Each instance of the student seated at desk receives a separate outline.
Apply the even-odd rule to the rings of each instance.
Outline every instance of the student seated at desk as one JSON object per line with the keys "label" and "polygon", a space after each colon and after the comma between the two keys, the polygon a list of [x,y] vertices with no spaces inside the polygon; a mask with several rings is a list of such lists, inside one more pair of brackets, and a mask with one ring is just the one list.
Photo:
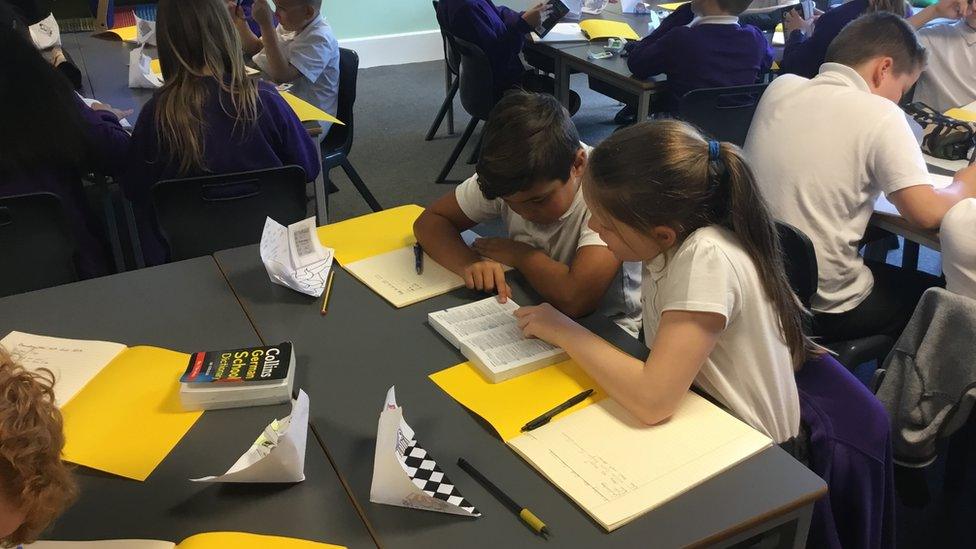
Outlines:
{"label": "student seated at desk", "polygon": [[78,489],[69,468],[61,459],[61,453],[65,442],[62,415],[55,403],[53,388],[54,376],[49,370],[30,372],[15,362],[7,352],[0,346],[0,450],[0,545],[7,547],[33,542],[73,501]]}
{"label": "student seated at desk", "polygon": [[[254,63],[276,83],[293,83],[292,93],[332,115],[337,114],[339,79],[339,47],[331,28],[321,14],[321,0],[280,0],[275,3],[275,10],[273,14],[267,0],[257,0],[253,5],[251,16],[261,29],[261,39],[253,33],[244,17],[243,9],[228,0],[228,5],[243,44],[243,52],[253,56]],[[327,132],[332,123],[323,123],[323,132]],[[274,23],[276,16],[278,20],[277,28]]]}
{"label": "student seated at desk", "polygon": [[910,8],[905,0],[852,0],[829,10],[822,15],[809,17],[804,19],[794,10],[784,16],[784,33],[786,37],[782,59],[780,63],[781,73],[791,73],[809,78],[813,78],[824,61],[829,45],[847,24],[865,14],[883,12],[909,16],[909,22],[918,29],[934,16],[956,18],[961,17],[965,7],[966,0],[942,0],[913,16]]}
{"label": "student seated at desk", "polygon": [[56,67],[71,83],[76,90],[82,90],[82,76],[80,71],[77,67],[69,58],[62,46],[59,26],[51,11],[50,3],[46,0],[9,0],[20,17],[29,27],[31,39],[44,56],[46,60]]}
{"label": "student seated at desk", "polygon": [[72,89],[70,84],[42,56],[31,41],[27,28],[8,4],[0,1],[0,48],[3,58],[0,71],[0,116],[4,129],[0,134],[0,198],[36,192],[49,192],[59,196],[65,208],[65,215],[78,250],[75,264],[78,276],[86,278],[108,274],[111,270],[105,235],[101,223],[90,207],[83,185],[83,177],[92,172],[112,176],[122,171],[129,146],[129,135],[123,130],[110,106],[98,103],[89,108]]}
{"label": "student seated at desk", "polygon": [[314,180],[320,169],[315,144],[293,111],[272,85],[246,77],[239,38],[222,0],[196,0],[192,2],[159,0],[157,16],[157,37],[164,84],[143,108],[134,129],[128,168],[122,182],[123,189],[135,212],[143,254],[148,266],[168,261],[168,251],[154,224],[150,190],[156,182],[169,179],[255,170],[287,165],[297,165],[303,168],[309,181]]}
{"label": "student seated at desk", "polygon": [[908,222],[922,229],[938,229],[944,215],[958,200],[976,194],[976,168],[970,167],[957,172],[954,183],[942,190],[934,189],[917,141],[896,102],[911,88],[925,64],[926,53],[910,24],[891,12],[866,15],[849,24],[832,43],[818,77],[810,79],[788,74],[775,79],[760,100],[744,148],[775,218],[798,227],[813,241],[819,269],[817,293],[811,298],[814,334],[829,342],[882,334],[898,338],[924,290],[937,282],[933,277],[881,263],[867,262],[857,253],[878,197],[883,192]]}
{"label": "student seated at desk", "polygon": [[[919,40],[928,50],[928,64],[918,81],[912,100],[922,102],[941,112],[952,108],[965,106],[976,100],[976,11],[971,0],[966,6],[961,18],[952,23],[944,23],[921,27],[918,31]],[[924,9],[917,17],[926,22],[938,17],[952,18],[950,14],[940,14],[938,10],[939,4]]]}
{"label": "student seated at desk", "polygon": [[[772,49],[762,32],[750,25],[740,26],[737,16],[748,7],[750,0],[692,0],[669,15],[655,31],[639,42],[630,42],[625,47],[629,53],[627,63],[636,78],[645,79],[658,74],[667,75],[667,92],[652,105],[652,111],[672,113],[677,111],[679,99],[686,93],[695,89],[753,84],[770,69],[773,58]],[[615,121],[619,124],[633,123],[637,112],[631,104],[616,114]]]}
{"label": "student seated at desk", "polygon": [[[494,90],[496,97],[501,97],[507,90],[518,89],[533,92],[554,93],[555,83],[551,78],[538,75],[534,70],[527,70],[520,57],[527,35],[541,23],[546,5],[545,1],[524,12],[518,12],[504,6],[497,6],[490,0],[441,0],[439,8],[450,32],[455,36],[476,45],[485,53],[492,68]],[[569,111],[574,115],[580,105],[580,97],[570,90]]]}
{"label": "student seated at desk", "polygon": [[[502,265],[518,269],[541,297],[574,318],[598,310],[636,337],[640,326],[639,264],[620,264],[597,234],[587,226],[590,214],[580,188],[580,178],[586,165],[589,148],[581,142],[567,111],[549,94],[511,93],[497,104],[486,123],[476,174],[426,209],[413,226],[418,241],[432,258],[463,278],[468,288],[497,292],[501,300],[510,296]],[[473,249],[466,246],[458,234],[476,224],[502,218],[509,238],[483,238],[475,241]]]}

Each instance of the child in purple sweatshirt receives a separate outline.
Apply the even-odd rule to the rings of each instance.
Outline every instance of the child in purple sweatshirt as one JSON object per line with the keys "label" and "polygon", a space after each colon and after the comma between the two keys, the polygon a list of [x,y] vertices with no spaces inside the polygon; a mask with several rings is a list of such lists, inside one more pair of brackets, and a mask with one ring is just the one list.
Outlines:
{"label": "child in purple sweatshirt", "polygon": [[[625,46],[628,53],[628,66],[635,77],[645,79],[658,74],[667,75],[667,89],[651,107],[656,112],[676,112],[679,98],[695,89],[753,84],[768,71],[773,59],[772,49],[760,30],[750,25],[739,25],[737,16],[747,8],[751,0],[692,0],[669,15],[655,31],[639,42],[631,42]],[[628,106],[616,116],[617,123],[633,122],[634,117],[633,106]]]}

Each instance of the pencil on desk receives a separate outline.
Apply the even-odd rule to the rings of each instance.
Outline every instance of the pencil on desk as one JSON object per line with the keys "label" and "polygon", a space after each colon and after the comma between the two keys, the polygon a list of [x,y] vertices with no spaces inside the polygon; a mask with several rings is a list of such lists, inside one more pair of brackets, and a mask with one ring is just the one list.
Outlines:
{"label": "pencil on desk", "polygon": [[321,315],[326,315],[328,311],[328,305],[332,287],[333,283],[334,274],[334,270],[330,270],[329,274],[327,278],[326,287],[324,293],[323,301],[321,309]]}
{"label": "pencil on desk", "polygon": [[506,507],[515,514],[530,528],[537,534],[547,539],[551,532],[543,521],[533,514],[530,510],[519,505],[510,497],[463,458],[459,458],[457,464],[502,503]]}

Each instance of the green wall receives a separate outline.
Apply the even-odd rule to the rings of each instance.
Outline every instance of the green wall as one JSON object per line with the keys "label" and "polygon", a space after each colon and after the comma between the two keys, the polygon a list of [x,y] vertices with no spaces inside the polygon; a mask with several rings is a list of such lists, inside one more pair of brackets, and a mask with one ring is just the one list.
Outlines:
{"label": "green wall", "polygon": [[338,39],[345,39],[438,29],[430,0],[323,0],[323,12],[333,29]]}

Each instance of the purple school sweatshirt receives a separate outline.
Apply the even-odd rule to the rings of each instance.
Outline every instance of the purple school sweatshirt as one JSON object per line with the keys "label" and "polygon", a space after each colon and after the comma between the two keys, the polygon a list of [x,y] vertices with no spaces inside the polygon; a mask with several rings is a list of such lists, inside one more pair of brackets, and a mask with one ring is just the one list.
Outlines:
{"label": "purple school sweatshirt", "polygon": [[103,227],[90,208],[82,184],[82,176],[89,171],[102,175],[114,176],[122,171],[129,148],[129,135],[122,129],[116,116],[108,112],[93,110],[78,98],[77,104],[87,138],[88,152],[86,165],[76,168],[47,165],[24,170],[0,178],[0,196],[11,196],[36,192],[50,192],[60,196],[64,205],[68,223],[72,231],[79,254],[76,265],[80,277],[85,278],[109,274],[109,257]]}
{"label": "purple school sweatshirt", "polygon": [[846,3],[833,8],[825,12],[816,22],[811,36],[807,37],[800,30],[795,30],[787,37],[784,48],[782,61],[780,62],[781,72],[795,74],[808,78],[813,78],[818,74],[820,66],[824,61],[828,47],[833,40],[847,24],[864,14],[868,8],[868,0],[852,0]]}
{"label": "purple school sweatshirt", "polygon": [[270,83],[259,81],[258,117],[253,125],[235,128],[235,118],[228,114],[221,104],[219,95],[223,95],[223,102],[230,110],[230,100],[214,79],[209,79],[209,93],[203,109],[205,170],[182,174],[178,173],[178,163],[172,161],[168,152],[161,150],[154,118],[158,93],[142,109],[132,135],[131,151],[127,169],[121,181],[124,193],[132,203],[143,253],[147,266],[168,262],[168,251],[153,222],[150,189],[156,182],[169,179],[255,170],[288,165],[297,165],[303,168],[309,181],[314,180],[320,170],[316,146],[294,112]]}
{"label": "purple school sweatshirt", "polygon": [[495,6],[491,0],[441,0],[440,5],[441,12],[450,32],[457,37],[479,46],[487,56],[492,68],[495,92],[499,94],[519,82],[526,69],[519,56],[524,45],[525,36],[533,29],[522,19],[522,13],[503,6]]}
{"label": "purple school sweatshirt", "polygon": [[753,84],[760,76],[768,71],[773,59],[773,52],[766,38],[760,30],[750,25],[702,23],[692,27],[687,26],[695,17],[688,2],[667,17],[655,31],[639,42],[628,44],[628,66],[636,78],[645,79],[658,74],[666,74],[668,92],[655,110],[673,112],[677,110],[679,99],[688,92],[700,88],[722,87]]}

